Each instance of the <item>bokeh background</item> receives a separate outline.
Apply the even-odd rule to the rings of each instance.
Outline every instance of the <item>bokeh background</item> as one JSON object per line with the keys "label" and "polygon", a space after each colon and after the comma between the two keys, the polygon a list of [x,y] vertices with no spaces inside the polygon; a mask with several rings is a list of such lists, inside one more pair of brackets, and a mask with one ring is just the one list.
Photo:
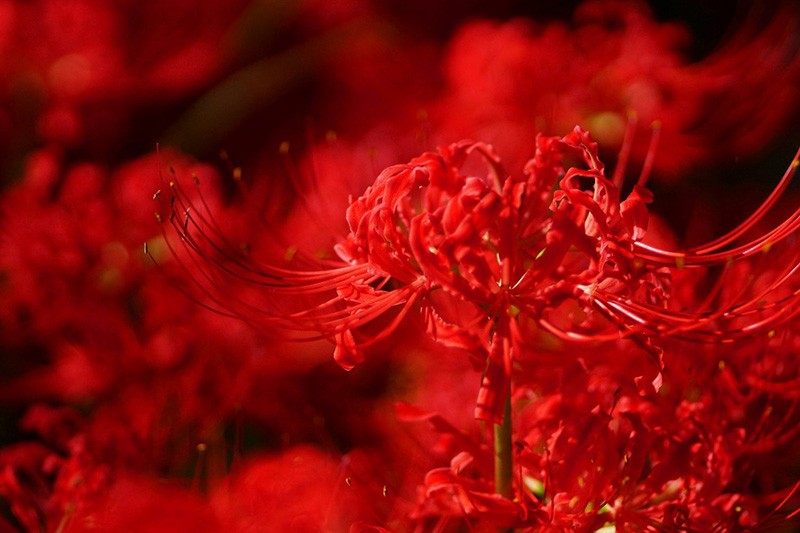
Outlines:
{"label": "bokeh background", "polygon": [[[638,121],[627,184],[630,188],[645,161],[654,128],[661,130],[650,185],[657,228],[673,243],[693,244],[732,227],[763,200],[789,165],[800,141],[800,8],[791,1],[564,2],[235,0],[184,1],[10,0],[0,5],[0,531],[79,531],[90,526],[121,531],[151,519],[154,530],[345,530],[353,523],[410,531],[415,489],[433,463],[431,436],[412,435],[394,414],[397,400],[444,414],[458,428],[469,428],[479,377],[465,358],[446,354],[409,327],[350,373],[335,365],[329,343],[295,344],[279,341],[264,327],[210,313],[182,293],[180,280],[198,274],[172,260],[154,213],[161,208],[154,195],[174,175],[188,181],[196,174],[222,226],[234,241],[273,261],[289,260],[298,249],[325,258],[348,231],[343,217],[349,194],[359,195],[382,168],[467,137],[493,144],[511,172],[518,172],[532,155],[534,134],[563,135],[580,123],[600,141],[603,160],[614,165],[626,127]],[[789,487],[800,466],[792,460],[781,463],[774,486]],[[329,498],[343,476],[362,492]],[[252,475],[234,478],[230,473],[244,463]],[[797,438],[785,442],[782,451],[797,451]],[[797,204],[794,189],[781,210]],[[142,253],[146,242],[159,265]]]}

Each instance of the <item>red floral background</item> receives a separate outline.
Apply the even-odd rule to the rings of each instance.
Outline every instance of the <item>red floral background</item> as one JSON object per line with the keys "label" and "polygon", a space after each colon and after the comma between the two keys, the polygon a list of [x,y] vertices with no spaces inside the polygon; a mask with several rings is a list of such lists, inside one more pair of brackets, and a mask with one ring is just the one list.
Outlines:
{"label": "red floral background", "polygon": [[[793,531],[800,526],[800,244],[797,187],[790,184],[800,140],[800,9],[792,0],[767,2],[591,0],[564,3],[280,0],[188,1],[0,0],[0,531],[443,531]],[[505,494],[497,485],[492,426],[504,418],[511,426],[512,479]]]}

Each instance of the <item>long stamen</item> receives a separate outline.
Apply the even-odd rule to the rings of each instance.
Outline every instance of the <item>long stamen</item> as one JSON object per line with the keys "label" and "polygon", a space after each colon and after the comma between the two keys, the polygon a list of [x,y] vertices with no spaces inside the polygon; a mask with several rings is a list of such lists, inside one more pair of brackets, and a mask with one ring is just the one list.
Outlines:
{"label": "long stamen", "polygon": [[755,226],[772,208],[782,196],[787,189],[793,178],[800,163],[800,149],[794,157],[792,162],[782,177],[780,181],[765,201],[744,221],[731,231],[720,237],[703,245],[690,248],[688,252],[699,254],[705,254],[726,246]]}
{"label": "long stamen", "polygon": [[[367,276],[368,264],[342,266],[334,270],[306,271],[292,271],[272,266],[256,265],[234,251],[213,216],[205,199],[201,195],[202,210],[195,209],[179,184],[173,182],[169,185],[175,193],[175,200],[170,203],[174,210],[182,209],[189,213],[181,224],[175,215],[168,219],[190,253],[186,264],[165,233],[164,238],[172,255],[183,271],[197,274],[189,277],[190,282],[204,294],[202,298],[192,297],[196,301],[204,299],[213,304],[203,306],[227,316],[243,318],[251,322],[272,322],[292,331],[326,332],[313,338],[327,337],[350,327],[358,327],[378,317],[396,305],[403,304],[403,308],[389,329],[393,330],[409,310],[415,298],[416,285],[405,290],[388,292],[364,302],[349,304],[341,309],[325,313],[320,311],[344,302],[347,296],[336,296],[314,305],[304,305],[301,312],[285,312],[278,301],[270,301],[267,306],[249,303],[222,289],[234,281],[268,287],[274,299],[282,294],[306,295],[330,293],[334,288],[344,286],[359,278],[366,286],[381,279],[377,276]],[[194,237],[195,231],[202,237],[202,241],[222,256],[222,260],[212,261],[213,271],[203,262],[208,260],[200,242]],[[389,281],[385,278],[378,283],[379,288]],[[205,233],[204,228],[211,228],[212,234]],[[230,278],[219,277],[226,273]]]}
{"label": "long stamen", "polygon": [[772,230],[747,243],[720,253],[713,253],[729,245],[755,226],[774,206],[786,190],[800,165],[800,151],[799,149],[779,183],[767,199],[742,223],[726,234],[705,244],[678,252],[673,252],[659,249],[640,242],[634,243],[638,255],[645,260],[671,267],[679,259],[685,267],[704,265],[725,260],[729,257],[734,260],[739,260],[759,252],[766,246],[771,246],[793,234],[800,228],[800,208]]}
{"label": "long stamen", "polygon": [[647,153],[640,175],[637,181],[637,185],[640,187],[645,187],[650,176],[653,168],[661,133],[661,123],[656,120],[651,127],[652,131]]}
{"label": "long stamen", "polygon": [[612,179],[613,184],[619,190],[623,188],[625,173],[629,160],[632,149],[636,129],[638,122],[638,117],[636,112],[632,110],[628,113],[628,123],[624,135],[623,140]]}

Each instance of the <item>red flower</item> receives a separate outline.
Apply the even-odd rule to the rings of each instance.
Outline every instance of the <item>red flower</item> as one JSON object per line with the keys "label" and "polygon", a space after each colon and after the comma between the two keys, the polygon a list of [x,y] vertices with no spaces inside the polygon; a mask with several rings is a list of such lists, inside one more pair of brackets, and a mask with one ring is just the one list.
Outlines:
{"label": "red flower", "polygon": [[[577,324],[557,324],[548,314],[566,301],[575,301],[587,311],[594,306],[595,293],[624,301],[643,298],[651,305],[660,305],[668,290],[664,274],[636,259],[633,244],[643,236],[647,223],[646,202],[650,200],[642,182],[626,200],[621,202],[617,186],[606,175],[597,154],[597,146],[584,131],[579,128],[565,138],[538,137],[536,157],[527,164],[523,178],[509,176],[488,145],[464,141],[383,171],[365,193],[347,209],[351,235],[335,249],[346,264],[329,270],[300,272],[272,267],[255,267],[218,244],[213,220],[188,200],[179,184],[170,184],[177,195],[174,205],[185,212],[168,216],[191,250],[212,257],[222,252],[219,265],[232,276],[222,282],[248,280],[265,285],[264,296],[296,297],[307,308],[282,312],[214,296],[214,301],[247,318],[280,322],[296,329],[317,331],[336,341],[336,360],[347,369],[363,360],[362,349],[387,337],[416,303],[421,304],[424,319],[433,335],[447,343],[469,348],[478,363],[488,355],[489,363],[476,413],[479,418],[501,419],[499,398],[507,394],[512,362],[512,347],[518,335],[518,314],[554,333],[570,339]],[[367,335],[365,326],[382,316],[391,314],[391,320],[380,332]],[[599,334],[597,324],[579,326],[590,339]],[[450,322],[452,305],[463,306],[457,325]],[[485,172],[475,173],[471,166],[476,158],[487,166]],[[568,157],[579,161],[583,167],[563,168]],[[214,294],[222,288],[209,283],[204,289]],[[208,281],[220,279],[218,273],[203,275]]]}
{"label": "red flower", "polygon": [[[674,347],[678,341],[715,341],[732,345],[756,333],[765,335],[800,314],[800,289],[795,278],[800,260],[795,249],[778,246],[792,237],[800,224],[797,212],[772,229],[738,244],[769,212],[788,185],[799,163],[795,160],[770,198],[737,228],[707,244],[673,252],[645,243],[650,195],[645,188],[648,166],[625,201],[620,196],[621,169],[609,178],[588,133],[578,128],[563,138],[538,136],[536,153],[521,177],[509,176],[489,146],[465,140],[385,170],[346,211],[351,234],[335,248],[342,261],[320,260],[298,253],[291,268],[259,264],[229,243],[199,195],[193,201],[181,185],[173,182],[169,210],[163,217],[178,233],[188,250],[175,250],[175,256],[198,272],[191,280],[224,313],[288,329],[290,338],[329,338],[336,343],[335,358],[347,369],[363,361],[365,348],[387,339],[415,309],[432,337],[444,345],[465,349],[479,366],[486,365],[475,416],[499,423],[513,375],[516,395],[545,398],[564,407],[555,427],[535,426],[516,437],[529,449],[516,455],[523,476],[547,485],[547,504],[523,482],[513,481],[517,503],[492,493],[488,453],[479,443],[454,451],[454,465],[429,473],[420,517],[460,515],[505,525],[547,523],[555,527],[577,523],[600,528],[608,521],[640,525],[663,519],[678,527],[706,528],[730,520],[743,526],[757,519],[760,502],[732,489],[740,447],[772,449],[794,440],[797,433],[763,418],[746,427],[700,422],[684,412],[683,397],[659,400],[664,349],[674,359],[688,358]],[[542,356],[548,343],[561,352],[580,345],[582,357],[566,358],[588,372],[601,360],[618,377],[601,384],[601,399],[550,398],[526,365]],[[694,394],[680,387],[708,377],[690,372],[669,382],[671,393]],[[643,352],[656,364],[649,370],[641,368]],[[779,404],[786,421],[793,418],[793,408]],[[694,289],[671,292],[672,280]],[[758,385],[771,390],[772,373]],[[594,349],[601,341],[615,341],[600,352]],[[620,158],[626,160],[631,141],[629,136]],[[609,346],[627,353],[609,356]],[[617,401],[627,403],[614,412]]]}
{"label": "red flower", "polygon": [[[800,223],[796,217],[743,245],[730,245],[763,217],[784,190],[798,165],[792,165],[776,191],[755,214],[732,232],[706,245],[678,252],[665,251],[644,243],[650,194],[645,188],[647,167],[628,199],[621,200],[617,183],[622,180],[621,170],[608,179],[595,142],[578,127],[564,138],[538,136],[536,156],[526,165],[523,177],[510,177],[488,145],[464,141],[389,168],[346,211],[351,233],[335,250],[346,263],[328,262],[330,269],[300,271],[253,263],[225,241],[212,215],[188,198],[179,184],[170,183],[175,194],[169,219],[190,249],[213,262],[195,262],[205,273],[192,279],[223,312],[300,331],[316,332],[336,342],[336,360],[347,369],[363,360],[362,350],[388,337],[404,317],[418,306],[431,334],[444,343],[468,349],[479,365],[489,359],[476,412],[478,418],[501,419],[501,397],[507,396],[515,346],[533,324],[567,342],[582,342],[631,338],[648,351],[660,366],[659,350],[650,340],[661,335],[700,340],[724,334],[730,338],[767,330],[797,314],[797,291],[790,288],[794,262],[791,256],[764,287],[737,292],[710,311],[707,302],[685,304],[681,310],[669,302],[671,270],[702,269],[729,264],[749,266],[749,259],[788,237]],[[726,269],[707,298],[712,298],[736,269]],[[248,295],[240,289],[242,282],[264,288]],[[476,173],[475,159],[486,168]],[[369,325],[381,318],[379,331]],[[306,264],[320,263],[300,256]],[[652,384],[658,389],[660,374]],[[623,161],[630,146],[623,148]]]}
{"label": "red flower", "polygon": [[[536,132],[556,133],[581,123],[606,149],[616,149],[622,144],[627,117],[633,111],[642,124],[661,123],[663,148],[653,162],[659,178],[678,179],[693,167],[718,164],[735,157],[747,157],[758,153],[790,126],[800,109],[795,89],[800,78],[800,62],[795,38],[800,22],[796,8],[788,2],[776,3],[769,9],[753,9],[739,26],[733,27],[720,47],[694,63],[684,53],[691,40],[688,30],[677,23],[657,21],[645,1],[584,1],[575,11],[574,22],[543,24],[521,18],[507,22],[476,21],[463,25],[450,42],[443,64],[448,86],[429,109],[437,140],[470,136],[490,142],[501,152],[511,170],[520,167],[529,155],[530,140]],[[648,157],[647,143],[636,143],[631,156],[641,162]]]}

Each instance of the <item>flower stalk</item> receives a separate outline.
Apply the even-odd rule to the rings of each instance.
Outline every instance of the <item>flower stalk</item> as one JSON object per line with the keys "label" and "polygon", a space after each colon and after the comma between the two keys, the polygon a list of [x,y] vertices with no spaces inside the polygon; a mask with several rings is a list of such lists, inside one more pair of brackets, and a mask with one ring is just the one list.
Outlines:
{"label": "flower stalk", "polygon": [[494,451],[495,457],[494,462],[495,488],[495,492],[505,498],[509,499],[513,499],[512,475],[513,470],[512,449],[512,433],[511,404],[510,391],[506,396],[504,409],[502,423],[498,424],[494,424]]}

